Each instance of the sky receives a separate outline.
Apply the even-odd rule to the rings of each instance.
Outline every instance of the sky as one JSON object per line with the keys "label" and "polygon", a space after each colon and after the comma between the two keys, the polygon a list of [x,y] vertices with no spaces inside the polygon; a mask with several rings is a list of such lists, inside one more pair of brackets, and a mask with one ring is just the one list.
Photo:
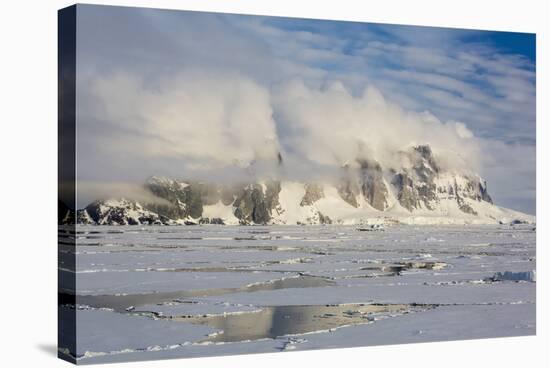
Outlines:
{"label": "sky", "polygon": [[[392,154],[413,144],[429,143],[449,170],[473,170],[488,181],[489,192],[497,204],[529,213],[535,214],[535,71],[535,35],[517,33],[318,20],[83,5],[77,5],[77,141],[78,179],[84,188],[128,187],[128,183],[140,183],[150,175],[211,178],[231,180],[254,161],[258,171],[269,172],[276,156],[281,152],[289,178],[302,180],[323,178],[345,163],[362,155],[376,158],[385,168],[399,165]],[[90,199],[83,193],[81,205]]]}

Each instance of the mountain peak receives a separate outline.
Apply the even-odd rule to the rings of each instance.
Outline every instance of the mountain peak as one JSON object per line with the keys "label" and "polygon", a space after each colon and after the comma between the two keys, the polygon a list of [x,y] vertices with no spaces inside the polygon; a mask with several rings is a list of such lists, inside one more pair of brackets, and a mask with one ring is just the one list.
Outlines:
{"label": "mountain peak", "polygon": [[[488,192],[486,182],[478,175],[470,173],[465,174],[442,169],[429,144],[414,145],[398,154],[409,156],[409,164],[396,168],[385,167],[372,157],[361,157],[342,165],[340,179],[336,182],[300,183],[269,179],[261,181],[248,180],[243,183],[224,184],[175,179],[162,176],[152,176],[147,179],[144,186],[151,194],[151,200],[146,203],[124,198],[95,201],[77,213],[77,220],[81,223],[126,225],[131,224],[169,224],[184,223],[247,224],[362,223],[372,221],[383,221],[413,223],[495,223],[516,220],[534,221],[533,217],[495,206]],[[284,165],[281,158],[278,165]]]}

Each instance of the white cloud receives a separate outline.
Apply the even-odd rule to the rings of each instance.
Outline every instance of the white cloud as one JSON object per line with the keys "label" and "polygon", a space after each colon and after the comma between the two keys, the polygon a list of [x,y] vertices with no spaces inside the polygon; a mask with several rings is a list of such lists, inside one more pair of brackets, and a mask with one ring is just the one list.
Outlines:
{"label": "white cloud", "polygon": [[93,181],[78,181],[79,201],[85,205],[90,203],[95,200],[104,200],[112,198],[123,198],[132,199],[144,203],[170,204],[170,202],[152,194],[150,190],[146,190],[145,185],[132,182]]}
{"label": "white cloud", "polygon": [[454,124],[454,126],[459,137],[465,139],[473,138],[474,136],[473,132],[469,130],[465,124],[461,122],[450,122],[450,124]]}
{"label": "white cloud", "polygon": [[[147,87],[139,76],[121,72],[93,80],[90,85],[91,95],[97,102],[94,106],[103,108],[97,117],[115,128],[139,129],[142,137],[129,142],[116,136],[110,146],[115,157],[134,157],[140,160],[156,160],[169,159],[180,160],[197,169],[214,169],[231,165],[238,165],[258,160],[272,160],[277,157],[279,150],[275,124],[273,120],[269,91],[252,80],[239,74],[191,69],[159,82],[155,88]],[[105,142],[97,141],[104,146]]]}
{"label": "white cloud", "polygon": [[[92,110],[80,112],[83,118],[93,116],[105,124],[103,131],[139,131],[131,140],[119,134],[85,138],[96,145],[89,150],[108,152],[109,163],[100,155],[86,158],[91,166],[111,167],[109,171],[118,175],[139,166],[154,168],[157,162],[176,162],[171,175],[200,176],[212,176],[212,172],[231,167],[245,167],[254,162],[276,163],[278,153],[282,151],[290,162],[302,167],[311,164],[338,168],[359,158],[374,158],[386,167],[396,167],[401,164],[398,152],[416,144],[430,144],[442,161],[459,170],[476,167],[478,151],[477,141],[463,139],[473,137],[473,133],[462,123],[453,122],[445,124],[428,112],[419,113],[405,110],[395,103],[387,101],[376,87],[367,87],[362,94],[355,96],[341,82],[334,82],[318,87],[309,86],[298,78],[281,84],[270,91],[242,74],[190,68],[168,79],[155,83],[155,87],[147,86],[139,76],[121,72],[92,80],[89,87]],[[152,171],[144,175],[158,174]]]}
{"label": "white cloud", "polygon": [[468,167],[476,168],[479,149],[475,140],[463,140],[474,135],[461,123],[445,124],[428,112],[420,113],[404,110],[396,104],[386,101],[380,91],[373,87],[369,87],[359,96],[352,96],[341,84],[336,83],[324,89],[310,88],[298,79],[285,84],[276,90],[274,107],[278,118],[277,123],[283,127],[278,130],[290,133],[279,137],[284,147],[314,163],[339,167],[347,162],[353,162],[358,158],[368,158],[377,160],[385,167],[396,168],[401,164],[398,152],[409,148],[415,144],[430,144],[441,160],[454,169],[463,170]]}
{"label": "white cloud", "polygon": [[[357,144],[348,144],[335,127],[352,134],[348,140],[362,141],[362,150],[381,152],[385,143],[394,148],[404,145],[406,136],[418,143],[428,142],[442,150],[457,149],[465,160],[480,164],[480,171],[496,182],[514,181],[494,196],[503,205],[516,206],[515,194],[522,188],[534,188],[535,170],[533,165],[525,165],[521,158],[511,158],[506,154],[529,155],[523,161],[534,160],[535,100],[535,69],[533,63],[524,57],[502,52],[489,44],[466,42],[463,37],[482,34],[461,30],[305,21],[308,27],[287,27],[302,21],[216,14],[97,7],[89,6],[80,14],[78,59],[79,165],[83,177],[90,180],[139,180],[150,174],[188,175],[190,169],[204,174],[213,167],[221,168],[236,161],[247,162],[254,158],[269,157],[278,149],[285,150],[287,162],[307,173],[307,164],[342,160],[358,150]],[[254,120],[254,126],[243,128],[243,120]],[[90,94],[89,85],[96,85],[96,95]],[[371,86],[370,93],[364,94],[365,86]],[[506,175],[506,170],[523,175]]]}

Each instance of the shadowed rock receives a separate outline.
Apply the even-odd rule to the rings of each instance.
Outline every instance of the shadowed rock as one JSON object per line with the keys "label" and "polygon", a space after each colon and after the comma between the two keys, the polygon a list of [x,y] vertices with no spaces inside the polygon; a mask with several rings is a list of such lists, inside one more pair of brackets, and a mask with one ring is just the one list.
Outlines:
{"label": "shadowed rock", "polygon": [[425,144],[426,145],[420,145],[413,147],[413,149],[429,166],[434,173],[439,173],[440,169],[439,165],[435,161],[431,147],[429,145]]}
{"label": "shadowed rock", "polygon": [[138,203],[134,201],[125,199],[118,199],[120,200],[97,201],[93,202],[85,208],[86,212],[89,216],[96,224],[105,225],[127,225],[150,224],[161,224],[169,222],[169,219],[152,212],[145,209]]}
{"label": "shadowed rock", "polygon": [[360,193],[360,189],[355,178],[351,169],[347,163],[343,168],[344,173],[337,187],[337,191],[342,199],[355,208],[360,207],[357,201],[357,197]]}
{"label": "shadowed rock", "polygon": [[433,210],[437,207],[439,202],[437,194],[438,190],[435,181],[440,171],[440,168],[435,159],[429,145],[420,145],[412,148],[407,155],[413,164],[410,169],[405,169],[393,177],[392,184],[396,187],[398,194],[398,200],[403,207],[410,211],[421,208],[422,203],[426,209]]}
{"label": "shadowed rock", "polygon": [[276,181],[268,181],[265,185],[265,194],[262,186],[258,184],[250,184],[244,187],[234,202],[235,212],[235,216],[239,219],[241,224],[267,224],[271,219],[271,213],[279,204],[278,196],[281,189],[280,182]]}
{"label": "shadowed rock", "polygon": [[388,203],[387,199],[388,193],[383,177],[382,168],[378,162],[364,159],[357,161],[360,165],[360,170],[361,190],[367,202],[374,208],[383,212],[388,207]]}
{"label": "shadowed rock", "polygon": [[300,206],[307,206],[312,205],[316,202],[324,197],[324,193],[323,186],[318,184],[309,183],[304,185],[305,193],[300,203]]}
{"label": "shadowed rock", "polygon": [[322,224],[327,224],[329,225],[333,223],[331,218],[328,216],[323,215],[321,212],[318,212],[319,219],[319,223]]}
{"label": "shadowed rock", "polygon": [[405,208],[410,211],[419,208],[420,204],[418,194],[414,186],[413,180],[409,177],[407,173],[399,173],[394,176],[392,183],[397,189],[398,195],[397,195],[399,203]]}

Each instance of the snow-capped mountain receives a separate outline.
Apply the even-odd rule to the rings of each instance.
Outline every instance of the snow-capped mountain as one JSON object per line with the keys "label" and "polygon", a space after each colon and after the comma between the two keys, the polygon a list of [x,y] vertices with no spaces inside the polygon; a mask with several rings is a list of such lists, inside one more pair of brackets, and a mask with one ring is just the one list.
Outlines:
{"label": "snow-capped mountain", "polygon": [[122,198],[123,199],[111,199],[103,201],[95,201],[89,205],[83,210],[78,212],[78,220],[82,223],[87,224],[110,225],[115,224],[126,225],[149,224],[161,224],[166,223],[169,219],[152,211],[145,209],[141,204],[134,201]]}
{"label": "snow-capped mountain", "polygon": [[[144,186],[157,200],[147,203],[139,203],[130,199],[113,199],[96,201],[78,211],[76,218],[79,223],[105,225],[162,224],[330,224],[400,223],[421,224],[484,223],[535,222],[535,217],[494,205],[489,193],[486,182],[476,174],[443,170],[428,145],[419,145],[399,153],[406,159],[400,168],[384,168],[376,160],[360,159],[342,166],[340,179],[330,183],[304,183],[269,179],[254,183],[234,184],[219,184],[154,177],[148,179]],[[75,216],[60,213],[60,218],[71,219]]]}

